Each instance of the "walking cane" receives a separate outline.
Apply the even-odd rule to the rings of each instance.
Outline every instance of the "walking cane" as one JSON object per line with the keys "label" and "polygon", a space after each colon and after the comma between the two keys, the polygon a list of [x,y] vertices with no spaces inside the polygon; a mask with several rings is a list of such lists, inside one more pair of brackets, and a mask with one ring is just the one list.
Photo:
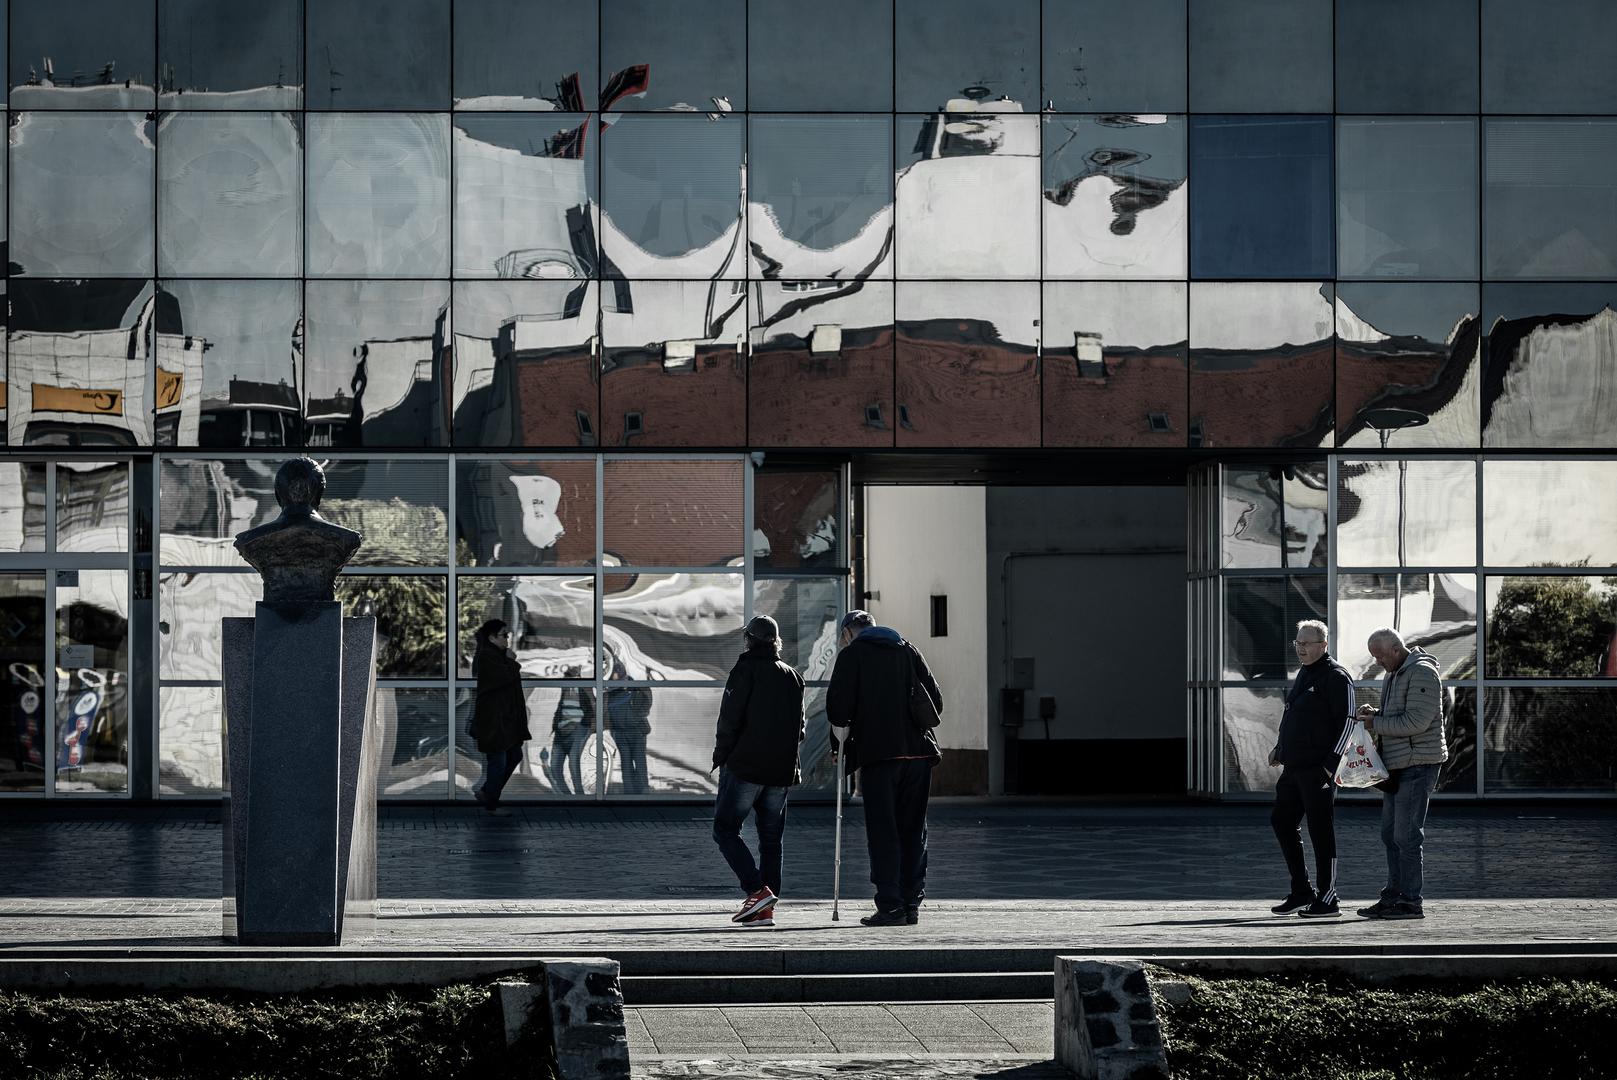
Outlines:
{"label": "walking cane", "polygon": [[839,915],[842,815],[842,802],[844,782],[844,761],[845,741],[836,754],[836,812],[835,816],[834,843],[835,852],[834,861],[832,921],[840,921]]}

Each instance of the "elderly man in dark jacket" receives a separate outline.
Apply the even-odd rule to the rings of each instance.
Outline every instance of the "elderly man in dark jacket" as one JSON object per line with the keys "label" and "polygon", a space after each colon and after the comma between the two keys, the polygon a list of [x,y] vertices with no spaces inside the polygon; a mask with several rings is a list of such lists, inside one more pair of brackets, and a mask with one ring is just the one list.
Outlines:
{"label": "elderly man in dark jacket", "polygon": [[941,757],[932,729],[917,718],[911,700],[912,681],[932,704],[930,722],[934,724],[944,705],[941,692],[920,652],[893,629],[876,625],[868,612],[854,610],[842,618],[840,648],[827,694],[827,717],[833,728],[848,728],[848,741],[857,751],[872,882],[875,887],[876,912],[859,920],[866,926],[914,925],[923,899],[927,858],[926,816],[932,770]]}
{"label": "elderly man in dark jacket", "polygon": [[[804,681],[796,670],[781,660],[778,624],[766,615],[753,618],[745,631],[746,649],[730,673],[722,699],[712,765],[721,770],[714,818],[713,837],[747,895],[733,921],[748,929],[773,926],[774,909],[782,888],[783,840],[788,790],[802,780],[797,757],[805,732],[803,711]],[[757,863],[739,833],[748,813],[754,813],[759,845]]]}

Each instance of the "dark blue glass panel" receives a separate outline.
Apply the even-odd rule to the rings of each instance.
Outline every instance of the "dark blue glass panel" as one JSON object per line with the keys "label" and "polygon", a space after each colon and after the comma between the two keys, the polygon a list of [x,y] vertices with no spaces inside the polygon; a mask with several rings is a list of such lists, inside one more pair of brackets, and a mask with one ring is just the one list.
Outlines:
{"label": "dark blue glass panel", "polygon": [[1477,110],[1478,93],[1476,40],[1478,19],[1477,0],[1356,0],[1336,6],[1336,111],[1343,113],[1471,113]]}
{"label": "dark blue glass panel", "polygon": [[819,0],[809,5],[797,0],[752,0],[748,10],[748,107],[753,111],[890,111],[893,106],[893,0]]}
{"label": "dark blue glass panel", "polygon": [[988,9],[976,0],[897,0],[896,20],[897,108],[904,112],[929,112],[943,109],[948,101],[960,98],[1002,104],[980,106],[1000,112],[1035,111],[1039,84],[1040,48],[1040,7],[1037,0],[999,0]]}
{"label": "dark blue glass panel", "polygon": [[1109,0],[1044,0],[1042,19],[1044,100],[1060,112],[1178,113],[1186,110],[1186,0],[1135,0],[1122,4]]}
{"label": "dark blue glass panel", "polygon": [[1328,116],[1213,116],[1190,117],[1191,271],[1194,278],[1330,278],[1334,268],[1333,232],[1332,121]]}
{"label": "dark blue glass panel", "polygon": [[1332,110],[1332,0],[1195,0],[1189,7],[1189,70],[1190,110],[1210,112],[1324,112]]}
{"label": "dark blue glass panel", "polygon": [[1617,111],[1617,65],[1613,61],[1612,41],[1617,40],[1617,7],[1608,0],[1481,0],[1482,108],[1483,113],[1605,113]]}

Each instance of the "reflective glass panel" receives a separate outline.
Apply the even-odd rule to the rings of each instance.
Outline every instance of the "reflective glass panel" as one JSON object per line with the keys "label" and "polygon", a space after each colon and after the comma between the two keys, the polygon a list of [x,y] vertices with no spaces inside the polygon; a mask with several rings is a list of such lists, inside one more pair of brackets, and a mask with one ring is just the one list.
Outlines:
{"label": "reflective glass panel", "polygon": [[1478,189],[1477,182],[1477,124],[1472,118],[1340,117],[1338,122],[1337,169],[1337,276],[1344,278],[1473,278],[1477,272]]}
{"label": "reflective glass panel", "polygon": [[1436,791],[1463,794],[1474,794],[1478,789],[1478,731],[1477,716],[1478,692],[1476,687],[1445,687],[1444,715],[1445,719],[1445,736],[1449,757],[1442,770]]}
{"label": "reflective glass panel", "polygon": [[762,470],[754,473],[754,557],[757,567],[799,569],[843,566],[842,513],[839,472],[830,469],[793,471]]}
{"label": "reflective glass panel", "polygon": [[755,276],[770,278],[819,278],[849,281],[892,275],[893,120],[891,116],[821,116],[757,116],[750,118],[748,153],[748,244]]}
{"label": "reflective glass panel", "polygon": [[158,577],[158,635],[160,677],[165,680],[221,680],[221,619],[229,617],[252,617],[262,596],[262,580],[257,573],[183,573],[162,573]]}
{"label": "reflective glass panel", "polygon": [[1276,744],[1280,720],[1284,710],[1285,688],[1241,688],[1227,687],[1222,690],[1223,712],[1221,728],[1224,790],[1231,793],[1272,791],[1281,769],[1267,765],[1268,754]]}
{"label": "reflective glass panel", "polygon": [[77,584],[65,586],[59,578],[56,589],[57,700],[54,762],[57,793],[121,793],[127,790],[129,750],[129,574],[125,569],[76,570]]}
{"label": "reflective glass panel", "polygon": [[1187,353],[1187,291],[1184,283],[1048,282],[1043,285],[1042,364],[1043,446],[1141,446],[1184,447],[1186,440]]}
{"label": "reflective glass panel", "polygon": [[608,795],[711,795],[717,788],[717,775],[711,769],[715,724],[723,689],[657,686],[613,689],[605,692],[602,712],[606,733],[603,768],[608,780]]}
{"label": "reflective glass panel", "polygon": [[344,574],[336,581],[336,599],[342,603],[345,616],[376,616],[378,651],[375,672],[379,678],[445,678],[446,577],[442,575],[409,576]]}
{"label": "reflective glass panel", "polygon": [[754,111],[890,111],[893,106],[893,0],[820,0],[812,6],[793,0],[752,0],[748,7],[748,107]]}
{"label": "reflective glass panel", "polygon": [[155,318],[163,325],[149,280],[13,280],[10,285],[6,407],[7,441],[12,447],[25,445],[81,447],[146,446],[152,445],[151,374],[137,330]]}
{"label": "reflective glass panel", "polygon": [[595,446],[598,438],[598,379],[594,340],[598,314],[598,283],[591,281],[552,281],[457,282],[454,287],[454,440],[459,447]]}
{"label": "reflective glass panel", "polygon": [[[0,617],[11,630],[0,640],[0,703],[7,721],[6,737],[0,740],[0,792],[43,791],[48,737],[45,707],[46,621],[45,584],[43,572],[0,572]],[[0,472],[10,463],[0,464]]]}
{"label": "reflective glass panel", "polygon": [[1135,0],[1123,5],[1104,0],[1044,0],[1042,18],[1044,102],[1060,111],[1183,112],[1186,106],[1186,0]]}
{"label": "reflective glass panel", "polygon": [[1038,0],[1002,0],[987,18],[981,6],[968,0],[896,0],[897,109],[916,113],[937,110],[954,100],[995,102],[1002,111],[1034,111],[1039,87],[1040,43],[1040,6]]}
{"label": "reflective glass panel", "polygon": [[745,601],[743,578],[740,574],[702,573],[607,573],[603,579],[605,678],[612,680],[714,680],[723,681],[741,651]]}
{"label": "reflective glass panel", "polygon": [[1617,576],[1522,576],[1488,576],[1487,581],[1487,671],[1489,678],[1568,678],[1591,677],[1617,678]]}
{"label": "reflective glass panel", "polygon": [[449,298],[448,282],[339,282],[308,282],[305,295],[307,345],[304,386],[307,446],[314,447],[388,446],[393,447],[442,446],[448,443],[444,357]]}
{"label": "reflective glass panel", "polygon": [[1385,626],[1399,631],[1408,646],[1421,648],[1435,657],[1443,680],[1476,678],[1477,577],[1471,574],[1342,574],[1338,575],[1335,640],[1331,651],[1356,679],[1380,678],[1385,673],[1366,647],[1370,633]]}
{"label": "reflective glass panel", "polygon": [[454,106],[457,110],[594,110],[598,79],[599,11],[597,0],[530,0],[515,4],[505,0],[453,0]]}
{"label": "reflective glass panel", "polygon": [[310,276],[401,277],[445,276],[449,267],[450,139],[448,114],[334,113],[308,116],[307,206],[307,263]]}
{"label": "reflective glass panel", "polygon": [[503,460],[462,458],[456,461],[457,537],[456,564],[463,566],[589,566],[595,562],[596,468],[594,460]]}
{"label": "reflective glass panel", "polygon": [[602,420],[601,445],[608,447],[714,447],[743,445],[746,440],[746,288],[741,282],[711,281],[691,282],[637,281],[607,283],[600,330],[604,347],[601,383]]}
{"label": "reflective glass panel", "polygon": [[310,79],[307,107],[311,109],[441,109],[449,106],[450,0],[392,0],[380,5],[367,0],[321,0],[307,5],[306,22]]}
{"label": "reflective glass panel", "polygon": [[745,111],[746,25],[746,0],[681,0],[677,18],[670,18],[670,7],[662,0],[601,0],[602,111],[629,110],[710,111],[718,114]]}
{"label": "reflective glass panel", "polygon": [[1051,115],[1044,116],[1043,201],[1044,271],[1046,277],[1099,278],[1183,278],[1186,273],[1188,223],[1184,117],[1118,114],[1097,116]]}
{"label": "reflective glass panel", "polygon": [[457,116],[453,132],[455,178],[454,271],[457,277],[542,278],[584,279],[595,274],[598,194],[596,125],[592,117],[576,113]]}
{"label": "reflective glass panel", "polygon": [[1318,464],[1262,465],[1227,464],[1222,468],[1222,565],[1228,567],[1325,567],[1328,563],[1328,494],[1326,465]]}
{"label": "reflective glass panel", "polygon": [[748,442],[754,446],[892,446],[895,423],[893,404],[893,284],[885,282],[826,281],[753,282],[753,323],[748,390],[749,412]]}
{"label": "reflective glass panel", "polygon": [[158,270],[165,275],[296,277],[303,266],[301,189],[303,165],[301,120],[295,113],[165,113],[156,133],[162,148],[158,158]]}
{"label": "reflective glass panel", "polygon": [[895,185],[899,276],[913,278],[1037,278],[1039,271],[1040,124],[1037,116],[987,112],[988,107],[1005,107],[1001,102],[979,104],[963,99],[950,103],[950,111],[921,116],[900,116],[897,121],[897,159],[900,170]]}
{"label": "reflective glass panel", "polygon": [[1326,620],[1328,608],[1326,576],[1240,577],[1224,577],[1224,681],[1283,680],[1294,678],[1299,667],[1292,643],[1297,622],[1309,619]]}
{"label": "reflective glass panel", "polygon": [[[518,762],[502,793],[502,800],[545,799],[574,795],[576,791],[557,788],[553,765],[559,763],[566,783],[571,784],[571,774],[576,766],[584,794],[594,796],[597,790],[597,760],[603,753],[602,737],[593,729],[582,731],[582,723],[569,726],[573,733],[562,747],[547,732],[546,722],[555,712],[562,696],[561,687],[524,687],[529,729],[536,737],[517,746]],[[474,790],[487,779],[487,755],[479,751],[469,728],[475,712],[475,698],[469,688],[463,688],[456,703],[456,738],[455,799],[474,800]],[[582,708],[580,696],[594,715],[593,691],[586,689],[568,688],[575,706]],[[603,749],[611,760],[611,743],[608,738]],[[541,873],[533,878],[536,889],[544,878]]]}
{"label": "reflective glass panel", "polygon": [[9,249],[13,275],[73,277],[150,275],[153,265],[154,125],[141,113],[70,113],[12,112],[9,131],[10,198]]}
{"label": "reflective glass panel", "polygon": [[298,446],[302,438],[302,404],[297,389],[302,376],[302,287],[298,281],[165,280],[159,284],[160,311],[174,311],[174,321],[153,334],[156,389],[156,442],[163,446],[225,448]]}
{"label": "reflective glass panel", "polygon": [[1617,129],[1617,118],[1533,119],[1491,118],[1484,122],[1483,170],[1485,189],[1483,221],[1484,278],[1536,279],[1617,277]]}
{"label": "reflective glass panel", "polygon": [[597,771],[606,744],[597,719],[596,696],[591,688],[559,687],[527,687],[525,692],[530,728],[535,737],[525,755],[530,766],[537,764],[531,777],[516,776],[505,790],[520,795],[527,792],[530,778],[536,789],[533,794],[546,798],[594,796],[600,788]]}
{"label": "reflective glass panel", "polygon": [[900,282],[897,294],[896,386],[899,446],[1038,446],[1040,406],[1038,351],[1040,294],[1037,282]]}
{"label": "reflective glass panel", "polygon": [[472,662],[476,652],[475,633],[487,620],[500,619],[512,628],[511,643],[524,677],[534,679],[594,679],[594,578],[541,575],[517,576],[460,574],[457,578],[459,672],[461,679],[473,678]]}
{"label": "reflective glass panel", "polygon": [[159,9],[159,46],[163,75],[159,91],[163,109],[209,110],[236,109],[298,109],[302,107],[303,5],[296,0],[263,0],[248,6],[223,0],[162,0]]}
{"label": "reflective glass panel", "polygon": [[[401,688],[381,686],[376,690],[374,707],[377,725],[383,734],[376,789],[379,798],[417,798],[442,799],[450,796],[448,781],[447,690],[442,688]],[[459,767],[475,773],[475,765],[468,761]]]}
{"label": "reflective glass panel", "polygon": [[163,458],[158,463],[160,518],[159,552],[161,565],[189,567],[248,566],[232,546],[235,534],[272,521],[279,512],[273,489],[278,460],[209,460],[185,458]]}
{"label": "reflective glass panel", "polygon": [[1479,359],[1480,326],[1478,289],[1474,284],[1338,283],[1336,310],[1336,400],[1339,446],[1399,448],[1475,447],[1480,439],[1479,403],[1482,374]]}
{"label": "reflective glass panel", "polygon": [[1617,566],[1617,462],[1562,460],[1488,460],[1483,463],[1484,519],[1484,563],[1490,566]]}
{"label": "reflective glass panel", "polygon": [[1558,284],[1554,285],[1485,285],[1483,294],[1485,374],[1482,395],[1483,444],[1488,447],[1608,449],[1617,444],[1617,311],[1617,289],[1609,285]]}
{"label": "reflective glass panel", "polygon": [[604,463],[604,548],[608,565],[691,567],[738,565],[744,552],[743,501],[743,463],[738,460],[609,460]]}
{"label": "reflective glass panel", "polygon": [[745,276],[741,178],[745,128],[741,117],[728,115],[714,122],[700,116],[623,115],[600,134],[602,161],[602,249],[605,271],[609,277],[703,279]]}
{"label": "reflective glass panel", "polygon": [[1191,267],[1194,278],[1287,278],[1328,277],[1333,271],[1334,199],[1332,181],[1333,136],[1331,118],[1314,116],[1191,116],[1190,125],[1191,174],[1196,178],[1196,202],[1191,219]]}
{"label": "reflective glass panel", "polygon": [[1336,110],[1347,113],[1474,113],[1478,104],[1477,0],[1423,0],[1418,5],[1399,0],[1357,0],[1353,3],[1336,5]]}
{"label": "reflective glass panel", "polygon": [[1200,112],[1330,112],[1333,107],[1332,69],[1333,65],[1332,0],[1197,0],[1189,5],[1189,80],[1191,109]]}
{"label": "reflective glass panel", "polygon": [[1476,466],[1472,460],[1379,460],[1338,462],[1336,543],[1338,565],[1348,567],[1472,566],[1476,561]]}
{"label": "reflective glass panel", "polygon": [[1608,794],[1617,789],[1617,687],[1491,687],[1486,691],[1483,724],[1484,791],[1488,793],[1525,792],[1599,792]]}
{"label": "reflective glass panel", "polygon": [[56,551],[121,552],[129,550],[130,470],[128,462],[98,462],[63,460],[56,463]]}
{"label": "reflective glass panel", "polygon": [[1330,283],[1197,283],[1190,286],[1189,325],[1190,367],[1190,442],[1193,447],[1313,447],[1331,444],[1333,425],[1333,297]]}
{"label": "reflective glass panel", "polygon": [[223,693],[220,687],[161,686],[158,698],[158,792],[160,796],[194,796],[217,797],[224,788],[222,741]]}
{"label": "reflective glass panel", "polygon": [[1609,43],[1617,37],[1617,9],[1602,0],[1556,0],[1527,4],[1503,0],[1481,0],[1482,111],[1492,113],[1589,113],[1610,111],[1617,96],[1617,72],[1611,63]]}
{"label": "reflective glass panel", "polygon": [[775,619],[780,628],[783,660],[795,668],[809,681],[829,680],[836,653],[837,622],[842,614],[847,585],[844,578],[761,578],[754,582],[754,613]]}
{"label": "reflective glass panel", "polygon": [[46,463],[39,462],[0,461],[0,553],[43,552],[46,546]]}
{"label": "reflective glass panel", "polygon": [[17,0],[9,6],[10,102],[14,108],[97,109],[149,110],[155,105],[154,78],[157,71],[154,55],[155,0],[65,0],[46,2]]}

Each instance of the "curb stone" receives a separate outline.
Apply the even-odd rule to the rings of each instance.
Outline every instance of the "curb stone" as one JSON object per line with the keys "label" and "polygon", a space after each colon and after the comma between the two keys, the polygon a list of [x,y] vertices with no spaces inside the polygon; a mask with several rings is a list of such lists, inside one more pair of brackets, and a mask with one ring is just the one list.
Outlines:
{"label": "curb stone", "polygon": [[603,958],[568,958],[544,961],[541,985],[527,980],[507,980],[496,983],[496,994],[503,1018],[506,1047],[515,1044],[529,1027],[547,1030],[552,1034],[557,1080],[629,1080],[630,1064],[618,962]]}
{"label": "curb stone", "polygon": [[1143,963],[1134,960],[1104,961],[1068,956],[1055,958],[1055,1060],[1082,1080],[1167,1080],[1169,1072],[1165,1046],[1153,998],[1153,988]]}

